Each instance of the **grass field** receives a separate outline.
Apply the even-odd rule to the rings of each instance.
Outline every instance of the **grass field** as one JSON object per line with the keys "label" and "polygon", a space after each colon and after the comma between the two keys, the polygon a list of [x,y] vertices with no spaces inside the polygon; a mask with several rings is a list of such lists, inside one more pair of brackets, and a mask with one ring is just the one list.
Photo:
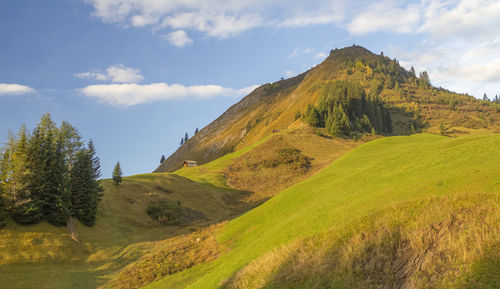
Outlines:
{"label": "grass field", "polygon": [[[500,135],[492,134],[455,138],[450,138],[424,134],[405,137],[382,138],[365,144],[347,153],[319,173],[279,194],[264,204],[232,221],[222,229],[218,236],[218,242],[230,251],[215,261],[197,266],[147,286],[147,288],[217,288],[233,279],[239,279],[234,275],[254,260],[264,257],[272,251],[307,238],[312,238],[329,231],[336,232],[351,226],[355,227],[371,216],[404,208],[405,212],[415,210],[420,202],[437,202],[427,220],[420,220],[417,215],[409,215],[409,221],[399,220],[406,234],[413,234],[418,226],[411,227],[412,223],[428,225],[448,221],[448,215],[439,214],[439,199],[463,197],[465,201],[477,205],[486,200],[491,204],[493,217],[485,219],[487,225],[478,230],[475,244],[480,247],[498,246],[498,194],[500,190],[500,176],[497,171],[500,160]],[[473,261],[482,256],[477,248],[467,249],[468,243],[460,243],[462,247],[457,250],[474,255],[461,264],[465,274],[472,274]],[[280,288],[279,283],[273,285],[274,274],[268,274],[269,280],[265,280],[263,288]],[[292,288],[309,288],[306,280],[293,283]],[[482,211],[472,211],[476,214],[468,218],[479,218]],[[366,231],[366,235],[381,228],[375,227]],[[458,279],[452,279],[442,284],[453,284]],[[274,261],[266,265],[271,268]],[[449,206],[455,207],[453,200]],[[460,202],[456,202],[456,206],[460,207]]]}
{"label": "grass field", "polygon": [[[173,174],[146,174],[127,177],[119,187],[104,179],[105,195],[99,206],[97,224],[91,228],[76,224],[81,244],[72,242],[65,228],[52,226],[45,223],[32,226],[20,226],[10,223],[0,232],[0,288],[140,288],[289,288],[377,288],[390,283],[395,288],[412,285],[422,288],[496,288],[499,276],[493,273],[498,266],[500,176],[497,172],[500,159],[500,134],[486,134],[454,138],[423,134],[401,137],[380,138],[366,143],[325,138],[306,130],[290,129],[265,138],[251,146],[199,167],[182,169]],[[265,142],[280,137],[277,143],[295,147],[311,159],[312,169],[303,182],[291,181],[284,185],[289,188],[247,213],[239,215],[252,207],[240,200],[249,196],[228,186],[226,171],[231,165],[260,156],[264,159],[270,151]],[[202,214],[203,218],[177,226],[159,226],[146,213],[147,205],[163,199],[175,201]],[[278,169],[267,172],[272,176],[283,173]],[[430,279],[437,271],[441,277]]]}
{"label": "grass field", "polygon": [[[0,281],[0,288],[95,288],[114,278],[123,267],[160,248],[175,243],[186,234],[196,231],[201,227],[226,220],[241,212],[242,208],[231,202],[233,198],[227,197],[235,190],[221,189],[215,186],[198,183],[184,177],[168,174],[145,174],[125,178],[121,186],[114,186],[110,180],[104,180],[105,196],[99,205],[96,225],[89,228],[77,223],[76,227],[81,243],[77,244],[70,239],[65,227],[55,227],[46,223],[28,226],[20,226],[10,221],[6,228],[0,230]],[[164,198],[174,201],[180,201],[182,205],[203,214],[203,219],[177,226],[159,226],[145,213],[149,203],[158,201]],[[159,240],[170,239],[170,243]]]}

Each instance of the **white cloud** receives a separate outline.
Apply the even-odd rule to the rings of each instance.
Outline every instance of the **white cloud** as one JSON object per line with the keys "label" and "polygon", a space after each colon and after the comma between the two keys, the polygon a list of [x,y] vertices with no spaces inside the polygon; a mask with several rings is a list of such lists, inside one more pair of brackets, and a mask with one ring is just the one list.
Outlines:
{"label": "white cloud", "polygon": [[85,96],[115,106],[124,107],[156,101],[187,98],[191,97],[203,99],[224,96],[239,96],[248,94],[258,86],[250,86],[238,90],[215,85],[204,85],[186,86],[179,84],[167,84],[162,82],[143,85],[135,84],[118,84],[90,85],[80,90]]}
{"label": "white cloud", "polygon": [[401,2],[382,0],[368,6],[356,15],[353,20],[347,23],[347,30],[354,34],[359,34],[379,32],[404,33],[415,36],[418,41],[413,48],[403,47],[389,47],[390,53],[400,59],[400,63],[408,67],[413,66],[418,70],[427,70],[430,74],[433,84],[451,89],[460,92],[468,92],[479,98],[484,91],[490,94],[498,93],[500,78],[500,5],[499,0],[479,0],[475,1],[461,0],[452,1],[444,0],[422,0],[418,3],[405,1]]}
{"label": "white cloud", "polygon": [[320,59],[325,59],[328,55],[329,54],[322,52],[318,52],[320,53],[316,53],[314,57]]}
{"label": "white cloud", "polygon": [[122,64],[118,65],[112,65],[107,68],[105,73],[95,72],[87,72],[75,74],[76,77],[89,79],[93,79],[101,81],[110,81],[116,83],[136,83],[141,81],[145,78],[141,74],[139,69],[130,68]]}
{"label": "white cloud", "polygon": [[250,29],[260,26],[262,23],[262,19],[257,15],[248,14],[234,15],[229,15],[225,13],[193,12],[189,12],[187,13],[181,13],[171,16],[166,17],[163,21],[161,27],[169,27],[173,29],[191,29],[206,33],[209,36],[219,38],[226,38],[238,35],[239,34]]}
{"label": "white cloud", "polygon": [[475,38],[499,37],[500,33],[500,2],[497,0],[479,0],[473,1],[461,0],[452,2],[444,1],[432,1],[424,12],[425,21],[419,29],[419,32],[429,33],[438,38],[442,38],[453,37],[470,39]]}
{"label": "white cloud", "polygon": [[180,48],[186,46],[184,45],[189,45],[193,43],[193,40],[187,36],[186,32],[182,30],[178,30],[170,33],[169,34],[164,36],[164,38],[170,42],[173,45]]}
{"label": "white cloud", "polygon": [[241,33],[257,27],[299,27],[311,25],[329,24],[339,22],[344,16],[346,0],[313,0],[314,4],[301,0],[291,0],[287,1],[269,0],[174,0],[163,1],[155,0],[83,0],[93,6],[94,10],[93,14],[107,23],[117,23],[127,27],[130,22],[132,26],[139,27],[151,26],[155,31],[167,28],[174,30],[194,30],[204,33],[210,37],[223,38],[233,37]]}
{"label": "white cloud", "polygon": [[289,58],[293,58],[303,54],[308,54],[312,53],[312,49],[310,48],[306,48],[302,49],[298,48],[294,48],[291,53],[287,56]]}
{"label": "white cloud", "polygon": [[16,84],[0,83],[0,95],[18,95],[23,94],[34,93],[35,91],[34,89],[28,86],[20,85],[21,84]]}
{"label": "white cloud", "polygon": [[326,13],[327,14],[307,15],[299,15],[288,18],[280,22],[278,26],[283,27],[301,27],[313,25],[319,25],[330,24],[338,22],[342,18],[340,14]]}
{"label": "white cloud", "polygon": [[158,23],[158,18],[154,16],[144,15],[136,15],[132,17],[131,17],[130,21],[131,21],[132,26],[137,27],[142,27],[155,24]]}
{"label": "white cloud", "polygon": [[365,11],[357,15],[347,26],[348,31],[354,34],[361,34],[379,31],[387,31],[399,33],[409,33],[415,31],[420,19],[420,7],[416,4],[410,4],[403,8],[397,7],[395,1],[389,0],[382,0],[384,1],[377,2],[368,6]]}

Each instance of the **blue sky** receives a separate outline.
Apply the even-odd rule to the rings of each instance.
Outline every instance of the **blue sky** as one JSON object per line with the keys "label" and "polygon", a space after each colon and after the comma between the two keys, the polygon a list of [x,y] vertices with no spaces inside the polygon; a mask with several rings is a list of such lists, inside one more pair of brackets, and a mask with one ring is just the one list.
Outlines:
{"label": "blue sky", "polygon": [[85,139],[93,138],[101,158],[103,175],[109,177],[115,163],[119,160],[126,175],[153,171],[163,153],[167,156],[177,149],[182,136],[206,125],[258,85],[295,75],[321,62],[331,49],[359,44],[376,53],[382,51],[408,68],[413,65],[417,71],[427,70],[434,85],[480,97],[486,92],[490,97],[500,92],[500,1],[432,0],[410,1],[369,1],[321,0],[308,1],[242,0],[225,1],[221,0],[6,0],[0,2],[0,141],[5,142],[8,130],[15,131],[24,123],[32,129],[43,113],[49,111],[57,122],[66,120],[79,128]]}

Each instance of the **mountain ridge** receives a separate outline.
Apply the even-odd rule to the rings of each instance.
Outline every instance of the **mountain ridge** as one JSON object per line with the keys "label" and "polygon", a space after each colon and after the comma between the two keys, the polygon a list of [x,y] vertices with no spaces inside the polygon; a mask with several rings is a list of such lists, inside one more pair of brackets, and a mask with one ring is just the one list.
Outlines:
{"label": "mountain ridge", "polygon": [[[334,80],[358,83],[367,94],[378,98],[390,108],[394,132],[390,135],[405,135],[420,131],[439,133],[466,134],[468,129],[478,129],[493,126],[498,130],[498,114],[490,107],[470,96],[451,92],[441,88],[434,88],[427,78],[424,82],[422,74],[418,77],[413,69],[409,71],[400,66],[397,60],[373,53],[364,47],[353,45],[353,46],[332,50],[327,58],[316,66],[296,76],[260,86],[231,107],[181,146],[153,171],[156,172],[172,172],[180,168],[184,160],[194,160],[201,164],[209,162],[228,153],[242,148],[253,143],[277,130],[305,124],[297,120],[296,114],[304,114],[308,105],[317,105],[325,93],[325,85]],[[441,123],[446,124],[444,132],[439,131]]]}

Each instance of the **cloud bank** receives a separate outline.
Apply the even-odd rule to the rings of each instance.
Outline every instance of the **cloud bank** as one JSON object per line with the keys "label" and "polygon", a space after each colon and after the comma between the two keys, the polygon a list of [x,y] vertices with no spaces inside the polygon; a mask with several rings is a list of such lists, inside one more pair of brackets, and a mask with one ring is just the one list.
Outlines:
{"label": "cloud bank", "polygon": [[179,84],[169,84],[162,82],[142,85],[138,84],[114,84],[92,85],[86,87],[80,90],[82,94],[89,98],[95,99],[104,103],[119,107],[125,107],[157,101],[188,98],[207,99],[217,97],[235,97],[245,95],[254,90],[258,86],[251,86],[240,89],[233,89],[215,85],[202,85],[186,86]]}
{"label": "cloud bank", "polygon": [[[421,42],[411,47],[402,45],[397,47],[389,43],[384,50],[409,65],[428,70],[435,81],[444,84],[451,83],[474,82],[474,87],[484,84],[492,89],[494,82],[500,78],[498,68],[500,60],[500,1],[496,0],[372,0],[353,1],[341,0],[314,0],[310,1],[298,0],[283,1],[273,0],[171,0],[167,1],[149,0],[83,0],[93,7],[93,14],[104,22],[116,24],[125,27],[148,27],[161,35],[173,45],[180,48],[193,44],[196,40],[188,34],[196,32],[204,37],[211,37],[221,39],[235,37],[247,31],[258,28],[291,29],[316,25],[329,25],[342,29],[354,36],[362,36],[377,33],[408,35]],[[301,51],[291,52],[290,57],[294,57]]]}

